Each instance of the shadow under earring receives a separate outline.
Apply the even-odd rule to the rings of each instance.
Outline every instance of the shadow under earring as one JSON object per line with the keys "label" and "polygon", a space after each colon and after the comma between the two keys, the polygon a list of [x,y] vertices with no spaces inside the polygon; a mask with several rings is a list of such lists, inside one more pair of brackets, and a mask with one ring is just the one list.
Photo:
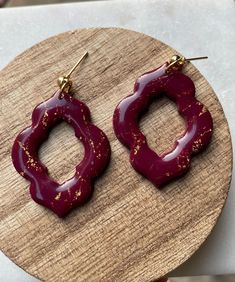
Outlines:
{"label": "shadow under earring", "polygon": [[[17,136],[12,149],[12,157],[13,163],[17,171],[25,178],[31,182],[30,189],[31,196],[34,201],[50,209],[60,217],[67,215],[72,209],[81,205],[89,200],[93,192],[93,185],[94,179],[101,175],[108,164],[110,157],[110,144],[104,132],[91,123],[90,112],[88,107],[82,102],[72,97],[71,90],[72,83],[69,77],[78,65],[88,54],[87,51],[66,76],[59,78],[58,82],[60,89],[48,100],[40,104],[33,110],[32,117],[32,125],[24,130]],[[42,164],[38,157],[38,150],[40,146],[47,138],[51,129],[61,121],[65,121],[74,128],[76,137],[83,143],[85,151],[84,158],[76,167],[75,175],[70,179],[61,184],[50,178],[47,167]]]}
{"label": "shadow under earring", "polygon": [[[195,94],[195,87],[193,81],[187,76],[180,72],[185,62],[197,59],[204,59],[208,57],[203,57],[187,59],[176,55],[172,57],[171,61],[164,64],[157,69],[146,73],[139,77],[135,83],[134,88],[134,93],[121,101],[115,110],[113,117],[113,124],[115,133],[120,142],[130,149],[130,161],[135,170],[143,175],[159,188],[169,181],[186,173],[189,168],[191,156],[203,150],[209,143],[212,137],[213,125],[211,114],[203,104],[196,99]],[[171,150],[160,155],[158,155],[148,146],[146,138],[139,128],[138,122],[142,114],[150,104],[151,98],[163,93],[169,98],[177,104],[179,114],[185,119],[187,126],[185,132],[175,143]]]}

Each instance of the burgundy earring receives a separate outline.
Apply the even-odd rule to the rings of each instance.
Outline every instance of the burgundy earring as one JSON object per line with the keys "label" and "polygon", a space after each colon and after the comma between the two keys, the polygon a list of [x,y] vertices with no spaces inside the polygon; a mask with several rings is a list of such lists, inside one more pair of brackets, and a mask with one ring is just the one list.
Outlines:
{"label": "burgundy earring", "polygon": [[[114,130],[117,137],[124,145],[130,149],[130,161],[135,170],[143,175],[159,188],[169,181],[186,173],[189,168],[191,156],[203,150],[209,143],[212,137],[213,123],[211,115],[205,106],[195,98],[195,87],[193,81],[187,76],[180,72],[185,62],[187,61],[207,58],[205,57],[194,58],[188,59],[175,55],[170,62],[165,63],[157,69],[146,73],[139,77],[135,83],[133,94],[123,99],[116,108],[113,117]],[[186,132],[175,143],[172,150],[165,153],[159,156],[148,146],[146,138],[139,128],[138,122],[142,112],[150,105],[151,98],[163,92],[169,98],[175,102],[178,108],[178,112],[182,115],[187,124]]]}
{"label": "burgundy earring", "polygon": [[[62,217],[69,213],[72,209],[83,204],[89,200],[93,191],[93,181],[105,170],[110,158],[110,147],[109,142],[105,134],[97,127],[91,123],[89,108],[82,102],[73,98],[70,91],[72,84],[70,77],[71,74],[82,60],[88,55],[87,51],[72,69],[67,76],[60,78],[58,82],[60,89],[48,100],[40,104],[33,110],[32,117],[32,125],[24,130],[17,136],[12,149],[12,157],[13,163],[17,171],[25,178],[30,181],[30,193],[34,201],[50,209],[60,217]],[[38,148],[47,138],[50,130],[60,121],[65,121],[73,127],[77,138],[83,143],[85,151],[84,159],[76,166],[76,172],[74,177],[61,184],[50,178],[47,168],[41,163],[38,157]]]}

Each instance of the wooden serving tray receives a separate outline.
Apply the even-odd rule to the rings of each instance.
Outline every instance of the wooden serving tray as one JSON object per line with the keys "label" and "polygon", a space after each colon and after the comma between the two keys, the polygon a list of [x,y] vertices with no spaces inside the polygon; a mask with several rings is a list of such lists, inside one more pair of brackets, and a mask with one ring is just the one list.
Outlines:
{"label": "wooden serving tray", "polygon": [[[152,184],[133,170],[129,162],[129,152],[115,137],[112,125],[112,116],[117,103],[132,92],[135,79],[146,71],[154,69],[169,59],[176,51],[159,41],[143,34],[123,29],[109,28],[83,29],[61,34],[46,40],[25,51],[0,72],[0,101],[1,109],[0,130],[1,134],[0,147],[0,169],[1,173],[0,192],[0,249],[13,261],[29,273],[46,281],[150,281],[158,278],[174,269],[190,257],[199,247],[210,233],[220,214],[226,199],[231,178],[232,162],[231,141],[227,122],[220,104],[214,92],[206,80],[191,63],[186,66],[183,72],[191,77],[196,86],[197,98],[209,108],[214,120],[214,132],[212,142],[205,152],[193,158],[190,172],[182,178],[169,184],[160,192]],[[48,210],[32,201],[29,192],[29,183],[16,172],[11,161],[11,147],[16,136],[22,129],[31,124],[31,112],[36,105],[52,96],[57,89],[56,81],[59,75],[66,74],[86,49],[90,55],[73,75],[75,97],[85,102],[91,110],[93,122],[106,133],[111,143],[112,153],[110,165],[102,177],[96,182],[94,196],[88,204],[75,210],[65,219],[60,219]],[[73,175],[76,164],[82,159],[83,149],[68,125],[63,123],[52,130],[49,140],[40,148],[40,157],[48,167],[52,177],[62,182]],[[179,116],[174,104],[165,98],[161,98],[152,104],[148,112],[141,120],[141,128],[147,136],[150,146],[158,152],[162,152],[173,145],[174,141],[184,128],[184,122]]]}

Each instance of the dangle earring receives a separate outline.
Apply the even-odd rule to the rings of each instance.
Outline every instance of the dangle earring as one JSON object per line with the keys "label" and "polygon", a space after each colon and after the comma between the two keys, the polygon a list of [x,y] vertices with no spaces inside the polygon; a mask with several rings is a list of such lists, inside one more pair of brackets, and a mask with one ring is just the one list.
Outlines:
{"label": "dangle earring", "polygon": [[[25,178],[30,181],[30,191],[32,199],[39,204],[44,206],[50,209],[60,217],[67,215],[72,209],[81,205],[89,200],[93,192],[93,182],[104,170],[108,164],[110,157],[110,144],[105,134],[97,127],[91,123],[89,108],[82,102],[72,97],[71,89],[72,83],[70,79],[71,74],[75,69],[88,54],[87,51],[66,76],[59,78],[58,83],[60,89],[48,100],[40,104],[33,110],[32,117],[32,125],[24,130],[17,136],[12,149],[12,157],[13,163],[17,171]],[[61,184],[50,178],[47,168],[40,162],[38,155],[38,150],[40,146],[47,138],[50,130],[61,121],[65,121],[73,127],[77,138],[83,143],[85,151],[84,158],[76,167],[75,175],[70,179]]]}
{"label": "dangle earring", "polygon": [[[205,59],[208,57],[202,57],[186,59],[182,56],[174,55],[169,62],[165,63],[157,69],[146,73],[139,77],[135,83],[133,94],[123,99],[116,108],[113,117],[113,124],[115,133],[120,142],[130,149],[130,161],[134,169],[143,175],[159,188],[160,187],[171,180],[184,174],[189,169],[191,156],[203,150],[209,143],[212,137],[213,123],[211,115],[205,106],[195,98],[195,87],[193,81],[187,76],[180,72],[184,64],[189,61],[199,59]],[[161,93],[163,93],[169,98],[175,102],[177,106],[179,114],[185,119],[187,126],[185,132],[175,143],[171,150],[158,156],[148,145],[146,138],[139,128],[138,122],[142,113],[144,112],[151,102],[151,98],[156,96]]]}

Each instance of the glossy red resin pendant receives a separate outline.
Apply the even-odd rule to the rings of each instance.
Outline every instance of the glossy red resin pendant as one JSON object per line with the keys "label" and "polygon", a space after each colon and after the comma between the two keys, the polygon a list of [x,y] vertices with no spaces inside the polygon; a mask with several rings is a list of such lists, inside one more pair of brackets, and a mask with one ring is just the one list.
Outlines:
{"label": "glossy red resin pendant", "polygon": [[[106,136],[101,130],[91,123],[90,116],[90,112],[87,106],[79,100],[75,99],[69,94],[64,92],[58,91],[48,100],[42,103],[35,108],[32,114],[32,125],[24,130],[17,136],[12,149],[12,157],[13,163],[17,171],[25,178],[31,182],[30,191],[32,197],[34,201],[50,209],[60,217],[62,217],[69,213],[72,209],[81,205],[88,201],[93,192],[93,185],[94,179],[102,173],[108,164],[110,157],[110,147],[109,142]],[[84,159],[76,166],[76,172],[74,177],[61,184],[50,178],[47,168],[41,163],[38,157],[38,150],[41,144],[47,139],[50,129],[61,121],[65,121],[73,127],[77,138],[83,143],[85,151]]]}
{"label": "glossy red resin pendant", "polygon": [[[113,118],[113,123],[116,136],[124,145],[130,149],[130,161],[135,170],[143,175],[159,188],[169,181],[186,173],[190,165],[190,159],[192,155],[201,151],[208,145],[212,137],[213,123],[211,115],[207,108],[195,98],[195,87],[193,81],[187,76],[183,74],[177,69],[167,74],[168,63],[166,63],[159,68],[144,74],[136,80],[134,87],[134,93],[121,101],[115,110]],[[159,156],[148,146],[146,138],[139,128],[138,122],[142,114],[150,104],[152,98],[160,94],[163,93],[169,98],[175,102],[178,108],[178,112],[184,118],[187,125],[185,132],[175,143],[171,150]]]}

